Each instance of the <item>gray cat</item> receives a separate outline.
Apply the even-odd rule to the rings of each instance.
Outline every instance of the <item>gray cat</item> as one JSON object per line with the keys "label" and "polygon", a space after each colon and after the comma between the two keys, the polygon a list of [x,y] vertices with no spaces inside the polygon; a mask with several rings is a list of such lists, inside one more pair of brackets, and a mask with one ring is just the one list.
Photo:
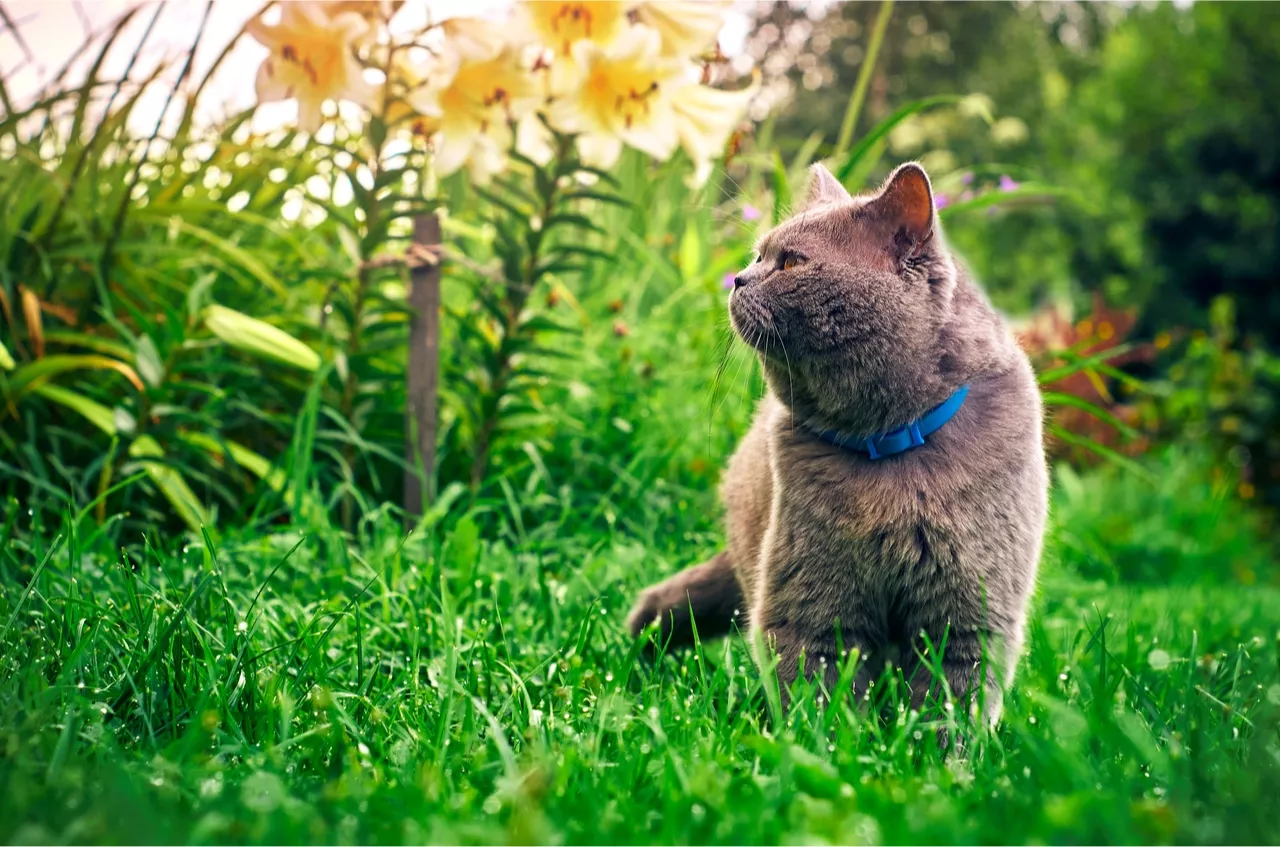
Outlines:
{"label": "gray cat", "polygon": [[1047,516],[1047,474],[1042,442],[1042,403],[1030,363],[984,295],[944,245],[928,176],[917,163],[900,166],[874,195],[852,197],[824,167],[816,165],[805,210],[773,229],[758,245],[758,259],[736,277],[729,307],[733,329],[761,358],[769,389],[724,476],[722,495],[727,512],[728,550],[643,592],[627,623],[635,635],[656,619],[669,645],[692,641],[691,615],[701,638],[727,633],[741,608],[747,629],[765,632],[777,649],[779,682],[821,673],[829,689],[838,680],[838,644],[868,656],[853,684],[859,694],[887,660],[902,668],[920,705],[934,677],[918,660],[926,635],[935,646],[946,642],[941,665],[954,696],[970,699],[985,684],[988,720],[995,721],[1020,652]]}

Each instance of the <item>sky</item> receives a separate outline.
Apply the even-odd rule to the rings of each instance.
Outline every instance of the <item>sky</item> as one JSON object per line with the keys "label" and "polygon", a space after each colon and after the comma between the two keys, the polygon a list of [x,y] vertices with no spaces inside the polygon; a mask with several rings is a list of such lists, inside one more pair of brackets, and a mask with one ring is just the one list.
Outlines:
{"label": "sky", "polygon": [[[85,43],[90,32],[100,36],[118,16],[135,6],[142,6],[110,54],[104,68],[104,77],[117,78],[128,66],[158,7],[160,11],[133,73],[148,73],[163,57],[174,61],[173,74],[187,55],[205,9],[205,0],[167,0],[161,3],[132,0],[8,0],[2,4],[21,34],[21,41],[6,28],[0,35],[0,70],[16,107],[31,100],[50,79]],[[196,119],[212,119],[247,108],[254,103],[253,83],[256,70],[268,51],[247,37],[235,46],[202,98]],[[256,0],[216,0],[210,15],[203,41],[194,58],[194,79],[202,79],[218,54],[262,4]],[[461,15],[490,13],[509,5],[504,0],[409,0],[395,22],[408,25],[429,15],[439,19]],[[154,86],[131,118],[132,130],[149,135],[161,113],[168,86]],[[744,0],[729,15],[720,43],[724,52],[732,56],[741,51],[748,27],[748,16],[741,10],[754,4]],[[255,122],[260,129],[292,120],[296,112],[292,104],[270,104],[262,108]],[[75,66],[81,75],[88,65],[95,48]]]}

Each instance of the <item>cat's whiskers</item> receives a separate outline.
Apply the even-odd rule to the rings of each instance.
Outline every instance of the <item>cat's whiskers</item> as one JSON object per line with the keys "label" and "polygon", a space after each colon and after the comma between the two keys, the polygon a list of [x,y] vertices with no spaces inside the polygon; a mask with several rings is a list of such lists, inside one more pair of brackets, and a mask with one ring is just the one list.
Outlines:
{"label": "cat's whiskers", "polygon": [[720,187],[721,193],[725,195],[730,201],[734,203],[740,213],[744,213],[746,208],[745,204],[741,202],[740,197],[744,196],[741,184],[731,176],[726,168],[722,167],[716,168],[732,186],[737,191],[731,194],[722,184]]}
{"label": "cat's whiskers", "polygon": [[[737,189],[737,193],[732,193],[723,185],[719,185],[721,195],[732,203],[738,214],[729,218],[729,222],[744,232],[754,232],[755,228],[745,220],[745,213],[747,206],[738,198],[744,195],[740,183],[733,179],[725,168],[721,167],[718,170],[728,182],[732,183],[733,188]],[[691,203],[686,205],[689,210],[703,212],[713,212],[720,208],[720,204],[709,202],[705,203]]]}
{"label": "cat's whiskers", "polygon": [[[795,409],[794,382],[795,384],[789,355],[785,345],[785,342],[777,328],[776,323],[770,321],[769,326],[773,333],[777,338],[783,353],[786,364],[788,379],[788,386],[790,394],[790,403],[789,408]],[[792,429],[796,427],[794,415],[792,417]]]}
{"label": "cat's whiskers", "polygon": [[714,405],[717,392],[732,355],[734,335],[727,312],[722,317],[721,330],[729,330],[722,333],[720,347],[720,360],[714,376],[711,394],[708,400],[708,405],[713,406],[708,417],[708,426],[707,435],[709,448],[714,422],[728,398],[728,390],[721,395],[719,405]]}
{"label": "cat's whiskers", "polygon": [[764,361],[768,358],[769,342],[769,334],[763,330],[759,330],[756,336],[756,345],[763,341],[763,350],[758,358],[762,369],[767,378],[767,372],[764,372]]}

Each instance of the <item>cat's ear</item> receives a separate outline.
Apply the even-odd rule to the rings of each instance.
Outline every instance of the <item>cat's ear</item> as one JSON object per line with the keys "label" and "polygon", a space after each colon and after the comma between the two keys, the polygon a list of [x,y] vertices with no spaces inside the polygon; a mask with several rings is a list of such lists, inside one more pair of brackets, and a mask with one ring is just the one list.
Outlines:
{"label": "cat's ear", "polygon": [[806,208],[838,202],[847,202],[852,200],[851,195],[839,181],[824,165],[819,162],[810,167],[810,178],[806,200],[804,206]]}
{"label": "cat's ear", "polygon": [[915,163],[907,163],[900,166],[889,176],[879,194],[872,202],[879,218],[887,224],[897,252],[904,258],[918,253],[932,238],[936,224],[934,201],[929,177],[922,167]]}

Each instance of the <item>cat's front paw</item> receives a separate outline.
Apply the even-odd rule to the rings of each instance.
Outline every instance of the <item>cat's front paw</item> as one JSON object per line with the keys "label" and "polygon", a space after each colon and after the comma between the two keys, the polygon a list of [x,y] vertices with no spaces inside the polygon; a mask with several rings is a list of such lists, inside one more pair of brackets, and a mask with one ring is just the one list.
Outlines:
{"label": "cat's front paw", "polygon": [[662,625],[665,619],[669,617],[671,606],[665,595],[664,585],[656,585],[645,589],[640,595],[627,617],[627,628],[632,638],[636,638],[648,627],[652,624]]}

